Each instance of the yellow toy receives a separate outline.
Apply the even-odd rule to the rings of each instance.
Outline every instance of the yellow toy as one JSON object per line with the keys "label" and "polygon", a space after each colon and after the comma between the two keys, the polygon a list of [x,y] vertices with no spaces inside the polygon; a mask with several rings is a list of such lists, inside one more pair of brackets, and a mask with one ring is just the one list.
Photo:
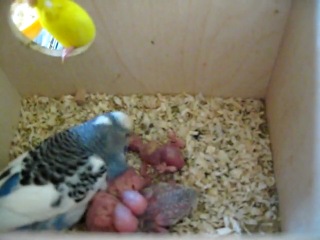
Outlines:
{"label": "yellow toy", "polygon": [[62,55],[62,63],[71,54],[74,49],[84,46],[88,44],[94,40],[96,34],[96,30],[95,25],[93,21],[87,12],[80,6],[72,0],[28,0],[29,5],[36,8],[39,16],[39,20],[43,28],[45,29],[64,47]]}

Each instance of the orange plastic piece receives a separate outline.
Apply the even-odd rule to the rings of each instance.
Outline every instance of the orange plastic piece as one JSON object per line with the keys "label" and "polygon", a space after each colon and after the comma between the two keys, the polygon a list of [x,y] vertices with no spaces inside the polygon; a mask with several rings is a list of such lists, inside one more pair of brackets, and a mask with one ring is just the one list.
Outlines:
{"label": "orange plastic piece", "polygon": [[21,31],[23,34],[31,40],[32,40],[38,36],[42,29],[42,27],[39,20],[38,19],[36,20],[30,25]]}

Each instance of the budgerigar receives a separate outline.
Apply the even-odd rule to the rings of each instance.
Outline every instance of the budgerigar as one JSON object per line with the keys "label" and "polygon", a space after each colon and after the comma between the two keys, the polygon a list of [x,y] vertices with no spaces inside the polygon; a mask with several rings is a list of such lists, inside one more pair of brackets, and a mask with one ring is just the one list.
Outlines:
{"label": "budgerigar", "polygon": [[62,55],[62,62],[72,53],[74,49],[87,45],[95,39],[96,33],[96,28],[94,23],[88,12],[73,0],[28,0],[29,5],[36,8],[39,18],[39,20],[43,28],[45,29],[64,47]]}
{"label": "budgerigar", "polygon": [[86,209],[89,202],[97,191],[107,189],[107,179],[111,180],[123,173],[128,169],[125,156],[125,151],[132,126],[131,119],[124,112],[115,111],[100,115],[88,121],[58,133],[47,139],[33,149],[21,155],[11,162],[0,174],[0,231],[25,230],[63,230],[72,226],[80,220]]}

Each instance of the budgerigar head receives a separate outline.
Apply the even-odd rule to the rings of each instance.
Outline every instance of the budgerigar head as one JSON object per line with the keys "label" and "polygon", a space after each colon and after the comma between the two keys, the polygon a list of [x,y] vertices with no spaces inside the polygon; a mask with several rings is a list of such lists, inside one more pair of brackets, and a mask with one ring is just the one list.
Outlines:
{"label": "budgerigar head", "polygon": [[123,173],[128,169],[128,165],[126,160],[125,153],[128,146],[129,136],[131,132],[132,128],[132,120],[128,115],[123,112],[117,111],[113,111],[97,117],[93,122],[93,124],[98,125],[102,131],[106,131],[105,138],[106,136],[106,157],[108,168],[108,180],[111,180],[117,177]]}
{"label": "budgerigar head", "polygon": [[76,126],[70,131],[75,131],[79,137],[79,140],[93,152],[103,157],[115,153],[124,152],[125,148],[127,147],[132,127],[132,122],[129,116],[123,112],[117,111],[112,111],[97,116],[93,118],[82,124]]}
{"label": "budgerigar head", "polygon": [[115,151],[124,150],[128,143],[128,137],[131,132],[132,128],[132,121],[130,117],[126,113],[119,111],[112,111],[99,116],[94,119],[92,123],[96,128],[98,132],[97,134],[101,133],[101,137],[106,139],[105,143],[107,148],[111,151]]}
{"label": "budgerigar head", "polygon": [[108,174],[111,178],[115,177],[125,171],[128,167],[125,156],[125,153],[128,146],[129,138],[133,125],[130,117],[126,113],[119,111],[112,111],[97,116],[90,120],[69,130],[75,132],[79,140],[91,153],[99,156],[107,162]]}

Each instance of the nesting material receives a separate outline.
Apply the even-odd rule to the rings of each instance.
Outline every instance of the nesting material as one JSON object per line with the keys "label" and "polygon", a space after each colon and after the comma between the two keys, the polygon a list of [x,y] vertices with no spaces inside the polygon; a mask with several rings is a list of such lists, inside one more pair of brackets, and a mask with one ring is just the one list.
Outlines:
{"label": "nesting material", "polygon": [[83,106],[81,105],[85,104],[86,98],[86,90],[84,89],[79,89],[76,93],[74,99],[76,103],[80,106]]}
{"label": "nesting material", "polygon": [[[102,94],[88,94],[81,106],[77,104],[75,97],[68,95],[57,99],[36,96],[28,98],[22,100],[21,118],[14,138],[10,153],[12,159],[39,143],[50,135],[91,118],[103,112],[114,110],[123,110],[133,118],[136,133],[143,134],[144,140],[153,140],[166,141],[168,129],[172,129],[186,141],[186,147],[183,151],[186,161],[186,166],[179,172],[174,174],[175,180],[182,184],[198,189],[200,194],[198,208],[190,217],[186,218],[171,229],[171,233],[209,233],[222,235],[236,233],[263,232],[278,232],[278,201],[275,183],[269,137],[266,124],[264,103],[260,100],[232,98],[227,99],[215,98],[206,98],[201,95],[194,96],[183,94],[172,96],[157,95],[151,96],[136,95],[128,96],[118,96]],[[128,153],[128,161],[134,166],[139,166],[139,160],[136,155]]]}

